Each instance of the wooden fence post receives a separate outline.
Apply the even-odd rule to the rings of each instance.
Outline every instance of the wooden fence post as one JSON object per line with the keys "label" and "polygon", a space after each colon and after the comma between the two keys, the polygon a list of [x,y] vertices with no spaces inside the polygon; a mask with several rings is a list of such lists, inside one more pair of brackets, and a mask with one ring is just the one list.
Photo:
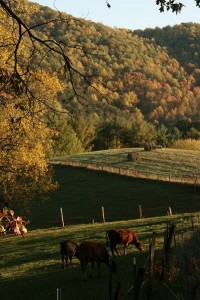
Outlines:
{"label": "wooden fence post", "polygon": [[143,283],[145,272],[145,268],[141,267],[139,269],[138,267],[137,278],[136,276],[135,291],[134,300],[138,300],[140,295],[142,283]]}
{"label": "wooden fence post", "polygon": [[110,255],[109,260],[109,275],[110,273],[109,280],[109,299],[112,300],[112,258]]}
{"label": "wooden fence post", "polygon": [[169,174],[169,183],[171,180],[171,174]]}
{"label": "wooden fence post", "polygon": [[136,261],[136,257],[134,257],[133,260],[133,270],[134,276],[134,280],[136,280],[137,268]]}
{"label": "wooden fence post", "polygon": [[150,259],[149,264],[149,274],[147,284],[147,299],[151,299],[152,297],[152,293],[153,289],[152,282],[154,274],[154,257],[155,251],[156,237],[156,233],[157,232],[153,231],[152,236],[152,240],[150,241],[149,248],[149,255]]}
{"label": "wooden fence post", "polygon": [[163,254],[162,265],[162,269],[160,277],[160,280],[163,280],[165,278],[166,268],[166,263],[168,263],[169,258],[170,250],[172,239],[174,235],[175,228],[175,224],[172,224],[170,228],[169,229],[167,224],[167,231],[165,233],[163,247]]}
{"label": "wooden fence post", "polygon": [[183,241],[184,230],[183,217],[181,219],[181,229],[182,241]]}
{"label": "wooden fence post", "polygon": [[105,224],[105,216],[104,211],[104,207],[102,205],[102,215],[103,221]]}
{"label": "wooden fence post", "polygon": [[59,288],[57,288],[57,300],[61,300],[61,289]]}
{"label": "wooden fence post", "polygon": [[139,209],[139,217],[141,220],[142,216],[142,206],[140,205],[138,205]]}
{"label": "wooden fence post", "polygon": [[169,215],[172,216],[173,214],[172,215],[172,210],[170,206],[169,209]]}
{"label": "wooden fence post", "polygon": [[61,218],[62,226],[62,227],[66,226],[64,224],[64,218],[63,214],[62,207],[60,207]]}
{"label": "wooden fence post", "polygon": [[197,178],[194,179],[194,185],[196,190],[197,182]]}
{"label": "wooden fence post", "polygon": [[154,256],[155,252],[156,238],[156,234],[155,230],[152,234],[152,240],[150,244],[150,276],[151,280],[153,278],[154,270]]}
{"label": "wooden fence post", "polygon": [[127,296],[132,289],[135,296],[136,282],[137,272],[136,257],[134,257],[133,260],[133,284],[129,290],[128,290],[126,294]]}
{"label": "wooden fence post", "polygon": [[114,300],[119,300],[120,299],[119,296],[120,298],[119,292],[120,294],[120,282],[118,282],[114,295],[114,299],[113,297]]}
{"label": "wooden fence post", "polygon": [[195,228],[195,224],[194,226],[195,221],[194,220],[194,216],[191,216],[192,230],[194,235]]}

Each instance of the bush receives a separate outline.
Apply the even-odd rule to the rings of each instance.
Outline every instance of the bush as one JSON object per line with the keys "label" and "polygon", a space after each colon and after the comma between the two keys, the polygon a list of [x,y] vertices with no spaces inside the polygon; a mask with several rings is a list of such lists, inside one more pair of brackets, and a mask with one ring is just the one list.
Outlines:
{"label": "bush", "polygon": [[179,149],[196,150],[200,150],[200,140],[190,139],[178,139],[180,140],[176,140],[171,146],[171,148]]}
{"label": "bush", "polygon": [[20,216],[16,217],[14,216],[14,212],[12,209],[5,207],[2,208],[0,208],[0,235],[4,235],[8,233],[9,232],[13,232],[17,235],[21,235],[21,236],[25,237],[27,230],[25,226],[26,225],[30,222],[25,220]]}
{"label": "bush", "polygon": [[150,151],[156,149],[162,149],[162,146],[158,145],[154,143],[146,143],[144,146],[144,150],[146,151]]}

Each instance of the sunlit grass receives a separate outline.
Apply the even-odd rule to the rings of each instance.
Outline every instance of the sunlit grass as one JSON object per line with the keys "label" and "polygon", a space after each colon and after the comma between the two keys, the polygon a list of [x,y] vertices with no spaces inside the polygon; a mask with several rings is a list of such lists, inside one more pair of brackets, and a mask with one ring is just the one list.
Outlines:
{"label": "sunlit grass", "polygon": [[[54,162],[55,161],[65,162],[67,160],[75,162],[79,162],[87,164],[92,164],[103,165],[111,167],[120,168],[132,171],[137,170],[154,174],[158,173],[166,175],[166,173],[170,174],[173,176],[186,176],[190,177],[199,175],[200,171],[200,151],[195,150],[169,149],[164,148],[162,149],[157,149],[153,151],[146,151],[142,148],[126,148],[124,149],[116,149],[97,151],[86,153],[68,156],[64,157],[54,158]],[[137,161],[129,162],[127,159],[127,154],[131,152],[135,152],[139,153],[140,157]]]}
{"label": "sunlit grass", "polygon": [[[41,230],[30,230],[26,238],[17,237],[13,235],[4,237],[1,237],[1,255],[3,258],[0,262],[1,277],[0,286],[2,299],[12,299],[51,300],[55,299],[56,289],[61,288],[63,295],[63,299],[79,299],[83,300],[90,299],[108,299],[109,273],[106,267],[102,265],[102,278],[97,278],[97,272],[95,268],[94,277],[88,280],[87,283],[83,282],[79,261],[75,258],[73,267],[63,270],[61,268],[61,261],[59,245],[61,240],[71,238],[79,243],[83,240],[94,240],[105,244],[105,233],[107,229],[114,228],[133,228],[143,243],[145,248],[144,252],[141,252],[132,246],[129,246],[127,256],[117,257],[118,273],[113,278],[113,290],[119,281],[121,282],[122,291],[127,292],[133,283],[132,271],[133,257],[136,257],[138,267],[148,263],[149,251],[149,242],[152,236],[152,232],[156,231],[156,247],[157,259],[160,259],[159,252],[162,248],[164,233],[168,221],[174,222],[177,227],[176,242],[191,236],[192,230],[190,214],[184,215],[179,215],[132,220],[91,224],[70,225],[63,228],[57,227]],[[195,226],[199,221],[199,214],[195,214]],[[123,299],[131,299],[129,294]],[[120,250],[122,254],[122,247],[119,246]]]}

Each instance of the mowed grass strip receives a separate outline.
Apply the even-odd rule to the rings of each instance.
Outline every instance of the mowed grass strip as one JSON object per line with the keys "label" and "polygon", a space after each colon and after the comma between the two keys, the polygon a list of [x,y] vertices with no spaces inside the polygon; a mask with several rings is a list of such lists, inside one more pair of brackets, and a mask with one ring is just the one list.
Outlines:
{"label": "mowed grass strip", "polygon": [[[198,176],[200,175],[200,151],[175,149],[166,148],[153,150],[154,151],[146,151],[142,148],[126,148],[124,149],[116,149],[97,151],[76,155],[72,155],[64,157],[55,158],[54,161],[64,162],[66,159],[71,161],[84,163],[87,164],[93,164],[102,165],[119,168],[130,170],[137,170],[151,174],[157,174],[158,172],[162,175],[168,173],[174,176],[183,176],[187,177]],[[127,154],[131,152],[132,153],[138,153],[140,157],[137,161],[133,162],[128,162],[127,158]]]}
{"label": "mowed grass strip", "polygon": [[[137,267],[148,266],[149,248],[149,241],[154,230],[157,234],[156,251],[156,260],[161,260],[160,251],[162,248],[164,233],[168,221],[174,222],[177,227],[176,243],[190,236],[191,232],[191,222],[190,215],[178,216],[171,216],[123,221],[92,224],[84,224],[67,226],[63,228],[57,227],[40,230],[30,230],[26,238],[17,237],[13,235],[9,235],[1,238],[0,282],[1,298],[7,300],[21,299],[42,300],[56,300],[56,288],[60,288],[62,292],[62,299],[75,299],[80,300],[97,299],[95,300],[109,299],[109,271],[103,264],[101,268],[102,275],[99,279],[97,276],[97,269],[95,266],[94,276],[86,282],[83,281],[79,261],[74,258],[74,265],[68,269],[61,270],[60,243],[62,239],[71,239],[75,241],[79,244],[82,240],[93,240],[105,244],[105,231],[112,228],[133,228],[143,243],[145,248],[143,252],[138,251],[134,246],[129,245],[127,256],[121,256],[116,258],[117,265],[118,269],[117,274],[113,275],[113,292],[116,288],[119,281],[121,285],[121,294],[126,296],[122,299],[131,299],[132,294],[126,294],[133,284],[133,257],[136,257]],[[195,214],[195,224],[199,223],[199,215]],[[122,254],[122,248],[119,244],[119,249]],[[184,218],[184,224],[180,219]]]}

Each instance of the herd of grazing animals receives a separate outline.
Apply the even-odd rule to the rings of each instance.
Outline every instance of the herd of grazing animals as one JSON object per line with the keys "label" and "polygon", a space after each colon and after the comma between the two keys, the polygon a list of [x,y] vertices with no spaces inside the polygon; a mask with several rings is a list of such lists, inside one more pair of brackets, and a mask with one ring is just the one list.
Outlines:
{"label": "herd of grazing animals", "polygon": [[120,254],[116,247],[117,244],[124,244],[124,255],[126,255],[126,251],[127,247],[131,244],[135,245],[138,250],[142,251],[143,247],[142,243],[135,234],[133,230],[127,229],[116,229],[114,230],[110,230],[106,231],[106,242],[107,248],[110,244],[110,248],[112,255],[112,257],[109,253],[106,247],[101,243],[93,241],[85,241],[81,242],[79,246],[74,242],[70,240],[65,240],[61,241],[60,248],[62,262],[62,266],[64,269],[65,263],[68,268],[72,263],[72,259],[75,257],[79,259],[81,268],[83,275],[83,279],[87,281],[87,266],[91,263],[91,270],[89,276],[92,277],[92,272],[94,268],[94,264],[96,263],[98,267],[98,275],[100,278],[100,264],[105,263],[109,269],[110,268],[111,272],[116,272],[116,262],[113,258],[111,258],[115,256],[114,249],[119,257]]}

